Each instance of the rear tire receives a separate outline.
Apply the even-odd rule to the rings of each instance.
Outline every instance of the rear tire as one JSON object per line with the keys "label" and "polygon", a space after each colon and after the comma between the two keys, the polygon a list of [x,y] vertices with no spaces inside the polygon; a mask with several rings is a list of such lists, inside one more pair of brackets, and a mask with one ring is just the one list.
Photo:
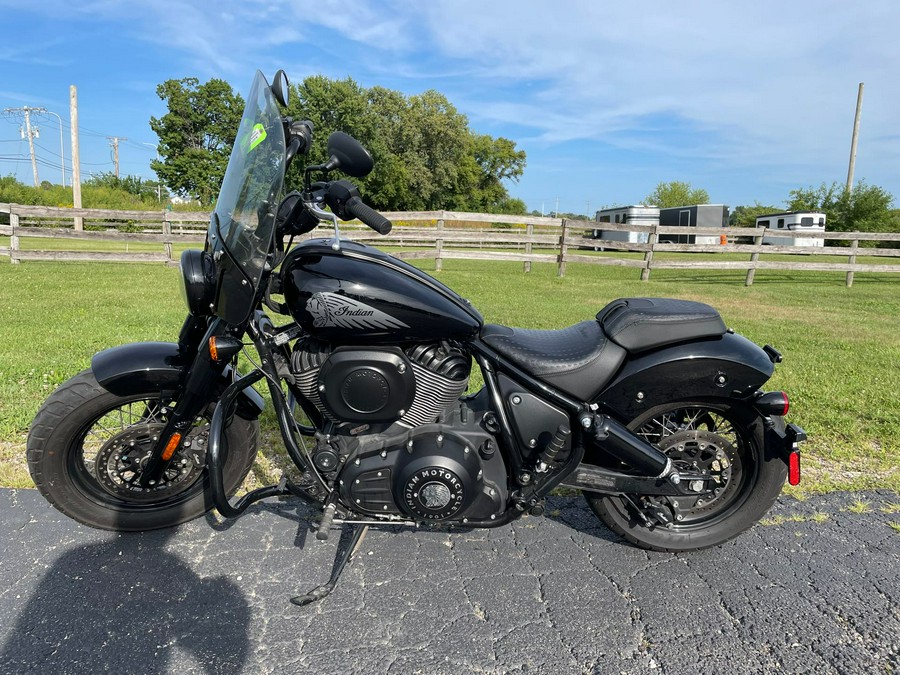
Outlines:
{"label": "rear tire", "polygon": [[[92,527],[116,531],[139,531],[170,527],[201,516],[213,507],[205,464],[205,444],[212,405],[185,437],[192,439],[192,447],[180,450],[165,480],[151,490],[141,490],[132,484],[153,442],[153,433],[162,428],[171,401],[161,400],[159,392],[150,391],[130,396],[119,396],[104,389],[96,380],[91,370],[85,370],[61,385],[43,404],[30,428],[27,444],[28,467],[37,488],[52,505],[67,516]],[[237,490],[246,476],[256,456],[259,423],[234,415],[226,431],[228,454],[223,473],[225,487],[229,494]]]}
{"label": "rear tire", "polygon": [[[779,457],[766,456],[764,441],[764,420],[755,410],[739,402],[700,402],[684,401],[659,406],[636,418],[627,427],[664,451],[673,459],[688,464],[696,461],[700,469],[720,477],[722,487],[713,498],[673,498],[630,495],[632,501],[624,497],[584,491],[584,495],[590,508],[611,530],[640,547],[658,551],[678,551],[697,550],[723,544],[755,524],[770,508],[781,492],[787,473],[785,462]],[[678,502],[681,521],[674,518],[670,528],[654,522],[648,526],[635,510],[649,504],[654,499],[667,510],[673,501]]]}

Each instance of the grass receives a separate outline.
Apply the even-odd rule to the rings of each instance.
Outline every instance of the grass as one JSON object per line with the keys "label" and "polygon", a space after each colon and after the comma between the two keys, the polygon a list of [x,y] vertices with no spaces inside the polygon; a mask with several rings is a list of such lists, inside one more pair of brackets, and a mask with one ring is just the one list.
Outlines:
{"label": "grass", "polygon": [[871,513],[872,511],[871,501],[861,500],[858,499],[846,509],[849,513],[860,514]]}
{"label": "grass", "polygon": [[[666,296],[707,302],[719,309],[729,326],[760,344],[771,343],[786,355],[768,388],[788,390],[792,401],[791,419],[807,429],[811,441],[804,446],[804,484],[794,494],[842,489],[888,488],[900,491],[900,299],[897,275],[858,273],[853,288],[845,288],[843,273],[793,273],[759,270],[753,287],[743,286],[743,271],[655,270],[649,282],[639,282],[639,269],[568,264],[566,277],[556,278],[556,265],[535,263],[531,274],[523,274],[521,263],[445,260],[443,272],[434,273],[434,262],[425,260],[420,265],[473,302],[489,322],[535,328],[557,328],[588,319],[613,298],[631,296]],[[174,340],[184,317],[177,270],[160,265],[27,262],[16,266],[0,263],[0,485],[30,485],[21,457],[25,433],[40,403],[53,388],[87,366],[94,352],[120,343],[147,340]]]}

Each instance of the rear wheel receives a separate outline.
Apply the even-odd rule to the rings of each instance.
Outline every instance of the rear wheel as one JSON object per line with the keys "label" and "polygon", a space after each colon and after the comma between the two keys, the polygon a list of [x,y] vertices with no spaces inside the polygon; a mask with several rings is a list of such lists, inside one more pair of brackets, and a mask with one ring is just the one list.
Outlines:
{"label": "rear wheel", "polygon": [[628,425],[632,431],[663,451],[679,470],[697,472],[710,476],[715,487],[713,491],[696,497],[665,497],[642,495],[615,496],[585,491],[585,497],[591,509],[612,530],[640,547],[663,551],[695,550],[721,544],[750,527],[766,513],[780,493],[785,480],[787,469],[782,459],[765,457],[763,420],[755,410],[738,402],[679,402],[657,407],[638,417]]}
{"label": "rear wheel", "polygon": [[[118,396],[99,386],[91,370],[86,370],[60,386],[44,403],[31,426],[27,446],[28,467],[33,480],[44,497],[61,512],[87,525],[115,531],[137,531],[169,527],[196,518],[212,508],[205,462],[207,442],[212,406],[196,420],[165,474],[155,485],[140,487],[141,473],[174,405],[172,401],[161,399],[159,392],[147,392],[131,396]],[[258,428],[256,421],[234,416],[225,433],[229,452],[224,469],[224,484],[229,493],[235,491],[244,480],[256,456]]]}

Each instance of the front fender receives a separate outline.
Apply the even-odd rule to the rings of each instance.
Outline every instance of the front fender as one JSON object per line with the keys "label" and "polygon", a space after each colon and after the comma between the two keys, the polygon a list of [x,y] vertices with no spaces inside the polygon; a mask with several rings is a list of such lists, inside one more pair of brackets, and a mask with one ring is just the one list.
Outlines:
{"label": "front fender", "polygon": [[733,333],[727,333],[720,338],[680,344],[641,354],[626,361],[617,377],[595,398],[595,402],[626,420],[630,420],[653,407],[673,401],[703,398],[734,398],[743,399],[755,393],[774,373],[774,365],[764,350],[748,339]]}
{"label": "front fender", "polygon": [[[127,344],[101,351],[92,358],[91,368],[99,384],[107,390],[119,396],[127,396],[157,391],[175,394],[183,381],[183,377],[190,364],[183,359],[176,343],[160,342],[143,342]],[[247,419],[256,419],[264,408],[264,400],[258,392],[248,387],[238,397],[238,414]],[[221,375],[218,390],[211,399],[216,398],[232,380],[232,368],[228,365]]]}

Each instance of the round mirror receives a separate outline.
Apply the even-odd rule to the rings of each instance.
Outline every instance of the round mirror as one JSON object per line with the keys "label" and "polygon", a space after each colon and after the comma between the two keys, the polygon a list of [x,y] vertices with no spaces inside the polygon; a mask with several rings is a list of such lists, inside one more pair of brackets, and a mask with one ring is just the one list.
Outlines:
{"label": "round mirror", "polygon": [[284,71],[279,69],[274,76],[271,90],[274,96],[280,105],[287,108],[289,97],[289,84],[288,79]]}

